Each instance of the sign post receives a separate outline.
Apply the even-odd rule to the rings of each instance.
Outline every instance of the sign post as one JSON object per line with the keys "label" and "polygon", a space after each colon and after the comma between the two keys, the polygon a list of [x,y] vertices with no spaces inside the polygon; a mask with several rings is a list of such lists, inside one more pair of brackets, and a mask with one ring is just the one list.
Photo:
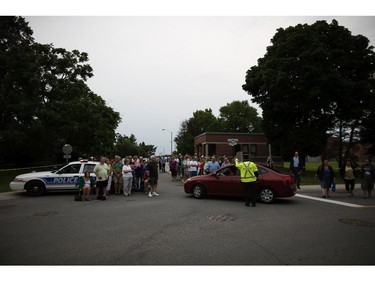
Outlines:
{"label": "sign post", "polygon": [[62,149],[62,150],[65,155],[64,154],[63,158],[66,158],[66,164],[68,164],[68,159],[72,158],[71,157],[71,154],[73,150],[72,146],[68,144],[65,144]]}
{"label": "sign post", "polygon": [[231,154],[235,155],[236,151],[235,150],[235,146],[237,145],[238,141],[239,140],[234,138],[230,138],[228,139],[227,139],[229,146],[232,146],[233,148],[233,153]]}

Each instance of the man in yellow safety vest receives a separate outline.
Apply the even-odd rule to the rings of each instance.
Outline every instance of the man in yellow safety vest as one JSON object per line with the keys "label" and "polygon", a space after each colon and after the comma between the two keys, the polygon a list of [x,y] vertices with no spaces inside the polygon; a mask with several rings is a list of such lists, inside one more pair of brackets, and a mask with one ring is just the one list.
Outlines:
{"label": "man in yellow safety vest", "polygon": [[248,208],[250,205],[250,197],[251,199],[251,206],[254,207],[256,206],[256,184],[258,180],[258,170],[256,165],[252,162],[251,161],[239,162],[237,158],[235,158],[235,166],[240,170],[241,176],[241,181],[243,184],[244,189],[245,193],[245,204]]}

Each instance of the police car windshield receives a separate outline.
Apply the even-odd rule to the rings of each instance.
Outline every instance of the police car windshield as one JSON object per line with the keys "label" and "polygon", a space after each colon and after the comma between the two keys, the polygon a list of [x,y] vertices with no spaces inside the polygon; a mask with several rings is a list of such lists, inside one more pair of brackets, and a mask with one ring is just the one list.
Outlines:
{"label": "police car windshield", "polygon": [[84,173],[88,172],[93,173],[93,171],[95,167],[96,164],[85,164],[83,173]]}
{"label": "police car windshield", "polygon": [[68,174],[79,173],[79,172],[81,165],[82,164],[73,164],[71,165],[65,166],[65,167],[61,169],[56,173],[61,174]]}

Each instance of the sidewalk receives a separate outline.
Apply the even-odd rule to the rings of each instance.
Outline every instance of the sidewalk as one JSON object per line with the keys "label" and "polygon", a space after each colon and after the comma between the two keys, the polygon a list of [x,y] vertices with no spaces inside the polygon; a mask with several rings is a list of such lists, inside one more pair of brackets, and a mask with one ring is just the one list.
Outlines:
{"label": "sidewalk", "polygon": [[347,192],[344,184],[337,184],[335,192],[329,191],[329,197],[322,199],[322,193],[320,185],[301,185],[301,189],[297,189],[296,197],[299,197],[316,200],[324,202],[345,205],[351,207],[368,208],[375,209],[375,197],[373,196],[370,198],[363,198],[363,192],[361,188],[360,189],[360,184],[356,185],[353,194],[355,196],[351,196]]}
{"label": "sidewalk", "polygon": [[[321,190],[321,189],[320,185],[301,185],[301,189],[299,190]],[[345,185],[343,184],[337,184],[336,187],[336,192],[338,192],[342,191],[346,192],[345,187]]]}
{"label": "sidewalk", "polygon": [[[297,189],[297,193],[298,193],[310,192],[308,193],[318,192],[320,196],[321,192],[322,193],[320,185],[300,185],[301,189]],[[336,194],[343,194],[348,195],[348,194],[345,188],[345,184],[337,184],[336,186],[336,190],[334,193],[331,188],[329,191],[329,192],[331,195]],[[360,185],[357,184],[355,187],[354,191],[354,195],[358,197],[358,196],[362,196],[362,188],[361,190]]]}

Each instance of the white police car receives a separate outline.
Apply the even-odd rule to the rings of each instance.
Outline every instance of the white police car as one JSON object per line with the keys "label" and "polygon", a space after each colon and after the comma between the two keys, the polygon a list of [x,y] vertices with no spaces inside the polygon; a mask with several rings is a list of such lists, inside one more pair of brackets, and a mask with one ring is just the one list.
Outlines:
{"label": "white police car", "polygon": [[76,184],[78,183],[79,177],[83,176],[86,171],[89,171],[94,178],[96,176],[93,172],[95,166],[98,162],[84,160],[78,161],[72,162],[60,169],[56,171],[48,172],[34,172],[20,175],[16,176],[14,180],[10,184],[10,189],[13,191],[20,191],[25,190],[29,195],[33,196],[37,196],[42,195],[47,191],[55,191],[72,190],[76,190]]}

